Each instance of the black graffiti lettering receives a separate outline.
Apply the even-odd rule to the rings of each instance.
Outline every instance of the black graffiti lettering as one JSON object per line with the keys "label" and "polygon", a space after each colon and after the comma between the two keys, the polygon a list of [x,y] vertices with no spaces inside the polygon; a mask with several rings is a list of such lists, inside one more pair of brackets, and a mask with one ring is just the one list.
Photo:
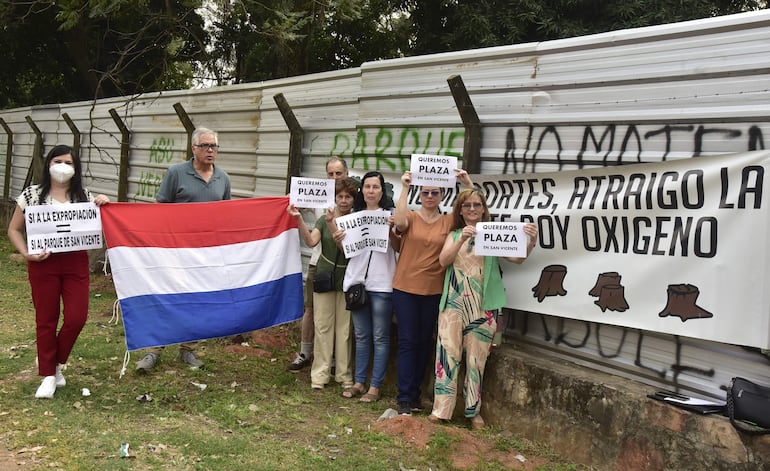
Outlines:
{"label": "black graffiti lettering", "polygon": [[694,125],[678,126],[674,126],[666,124],[662,128],[645,133],[644,138],[648,139],[662,134],[665,138],[664,143],[665,150],[662,156],[661,160],[665,162],[671,150],[672,132],[686,132],[690,133],[694,130]]}
{"label": "black graffiti lettering", "polygon": [[[678,157],[696,157],[710,151],[703,147],[713,140],[723,142],[746,136],[745,148],[731,144],[731,151],[758,150],[765,148],[762,127],[753,124],[744,130],[728,128],[712,128],[702,124],[677,125],[663,124],[642,134],[640,128],[649,128],[654,125],[628,124],[620,140],[620,124],[610,123],[603,129],[596,125],[554,126],[537,127],[532,125],[527,126],[528,131],[522,147],[517,147],[514,126],[506,129],[503,173],[508,173],[512,167],[512,173],[535,172],[537,163],[544,162],[551,163],[555,161],[560,171],[568,164],[576,167],[620,165],[627,163],[642,163],[642,152],[658,156],[657,160],[666,161],[675,150]],[[572,141],[563,139],[562,134],[568,130],[572,134],[577,127],[582,134],[582,140],[579,148],[574,150],[576,156],[569,160],[563,160],[562,155],[571,149],[563,145]],[[691,148],[682,148],[682,133],[687,133],[691,143]],[[705,139],[718,134],[720,138]],[[617,153],[614,163],[611,157]]]}
{"label": "black graffiti lettering", "polygon": [[636,144],[636,158],[634,159],[637,163],[641,162],[642,140],[636,125],[629,125],[628,129],[627,129],[622,142],[620,151],[617,162],[618,164],[622,163],[630,142],[633,137]]}
{"label": "black graffiti lettering", "polygon": [[531,172],[536,172],[535,165],[537,161],[537,157],[543,146],[543,142],[548,135],[552,135],[556,144],[556,157],[558,165],[558,169],[561,170],[562,166],[561,158],[562,146],[561,138],[555,126],[547,126],[540,135],[538,142],[537,148],[532,158],[531,167]]}
{"label": "black graffiti lettering", "polygon": [[515,149],[516,151],[514,131],[513,128],[508,128],[506,132],[506,146],[504,154],[504,161],[503,174],[508,174],[508,169],[509,163],[513,163],[513,173],[518,173],[517,168],[515,156]]}
{"label": "black graffiti lettering", "polygon": [[736,138],[742,135],[741,130],[735,130],[719,128],[707,128],[703,125],[699,125],[694,136],[694,147],[693,156],[697,157],[701,155],[703,151],[703,136],[709,134],[722,134],[723,138],[719,140]]}
{"label": "black graffiti lettering", "polygon": [[761,150],[765,149],[763,137],[761,129],[757,125],[753,125],[749,128],[748,135],[749,135],[748,150],[752,151],[755,150]]}
{"label": "black graffiti lettering", "polygon": [[609,141],[607,149],[602,158],[604,165],[606,165],[608,158],[614,147],[615,133],[616,125],[610,124],[603,132],[601,137],[597,142],[592,126],[587,126],[584,130],[583,137],[580,150],[577,156],[577,160],[578,168],[583,168],[583,158],[587,149],[588,139],[590,138],[593,144],[594,149],[598,153],[602,150],[602,146],[606,138],[609,136]]}

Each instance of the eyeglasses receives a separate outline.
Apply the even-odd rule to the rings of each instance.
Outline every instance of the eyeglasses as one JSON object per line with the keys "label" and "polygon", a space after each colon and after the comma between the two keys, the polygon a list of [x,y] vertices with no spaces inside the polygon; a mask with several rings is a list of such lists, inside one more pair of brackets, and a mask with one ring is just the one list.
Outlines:
{"label": "eyeglasses", "polygon": [[214,151],[218,150],[220,146],[217,144],[196,144],[192,146],[199,148],[200,149],[205,149],[209,151]]}
{"label": "eyeglasses", "polygon": [[424,190],[420,192],[423,197],[431,196],[435,197],[440,195],[440,190]]}
{"label": "eyeglasses", "polygon": [[469,203],[464,203],[461,205],[463,209],[480,208],[484,207],[482,202],[467,202]]}

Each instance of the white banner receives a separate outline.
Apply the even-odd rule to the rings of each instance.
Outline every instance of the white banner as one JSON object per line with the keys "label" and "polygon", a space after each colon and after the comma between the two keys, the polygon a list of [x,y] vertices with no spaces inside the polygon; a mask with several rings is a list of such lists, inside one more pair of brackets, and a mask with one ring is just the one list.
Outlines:
{"label": "white banner", "polygon": [[294,205],[298,208],[333,208],[335,205],[335,179],[329,179],[307,178],[301,177],[291,177],[290,194],[290,203]]}
{"label": "white banner", "polygon": [[479,256],[483,255],[509,257],[518,257],[525,258],[527,255],[527,249],[528,237],[524,230],[524,223],[480,222],[476,224],[476,235],[474,239],[474,253]]}
{"label": "white banner", "polygon": [[450,187],[454,187],[456,182],[455,169],[457,169],[457,158],[452,156],[420,154],[412,154],[410,162],[411,181],[412,185],[419,186]]}
{"label": "white banner", "polygon": [[388,247],[390,227],[387,223],[391,212],[379,210],[365,210],[338,217],[335,220],[338,228],[345,231],[345,238],[341,241],[346,259],[371,251],[386,252]]}
{"label": "white banner", "polygon": [[55,253],[91,249],[97,249],[102,247],[102,230],[100,213],[99,209],[93,202],[51,205],[37,205],[25,207],[25,225],[27,236],[28,253],[37,254],[48,251]]}
{"label": "white banner", "polygon": [[576,171],[509,175],[474,175],[472,180],[486,191],[493,222],[533,222],[539,226],[538,244],[524,265],[515,265],[502,261],[509,307],[527,311],[734,344],[770,349],[770,276],[768,196],[763,176],[770,165],[770,151],[760,151],[655,163],[585,169]]}

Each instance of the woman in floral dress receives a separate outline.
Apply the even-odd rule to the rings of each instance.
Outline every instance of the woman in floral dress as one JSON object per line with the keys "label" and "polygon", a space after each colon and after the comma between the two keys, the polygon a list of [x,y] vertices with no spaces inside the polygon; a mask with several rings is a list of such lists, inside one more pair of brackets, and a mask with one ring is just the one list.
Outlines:
{"label": "woman in floral dress", "polygon": [[[454,205],[452,228],[446,239],[439,258],[441,265],[447,267],[439,314],[433,409],[429,419],[434,422],[450,419],[455,408],[458,378],[464,349],[466,370],[464,389],[465,406],[464,415],[469,418],[474,429],[482,428],[485,422],[480,414],[483,376],[485,366],[497,326],[498,310],[504,306],[506,299],[497,256],[475,256],[474,243],[477,222],[489,221],[490,215],[483,193],[478,189],[464,189],[459,193]],[[537,225],[526,224],[523,231],[528,235],[527,256],[531,253],[537,239]],[[526,258],[505,258],[520,265]]]}

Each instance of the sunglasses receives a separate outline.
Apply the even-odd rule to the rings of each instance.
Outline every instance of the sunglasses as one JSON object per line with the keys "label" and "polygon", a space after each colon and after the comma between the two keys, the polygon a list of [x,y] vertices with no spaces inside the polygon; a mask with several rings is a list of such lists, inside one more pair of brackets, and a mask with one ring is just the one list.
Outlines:
{"label": "sunglasses", "polygon": [[424,197],[431,196],[435,197],[440,195],[440,190],[423,190],[422,189],[421,194]]}
{"label": "sunglasses", "polygon": [[461,205],[463,209],[480,208],[484,207],[482,202],[467,202],[469,203],[464,203]]}
{"label": "sunglasses", "polygon": [[219,145],[215,144],[195,144],[194,147],[196,147],[200,149],[205,149],[210,151],[214,150],[214,151],[219,149]]}

